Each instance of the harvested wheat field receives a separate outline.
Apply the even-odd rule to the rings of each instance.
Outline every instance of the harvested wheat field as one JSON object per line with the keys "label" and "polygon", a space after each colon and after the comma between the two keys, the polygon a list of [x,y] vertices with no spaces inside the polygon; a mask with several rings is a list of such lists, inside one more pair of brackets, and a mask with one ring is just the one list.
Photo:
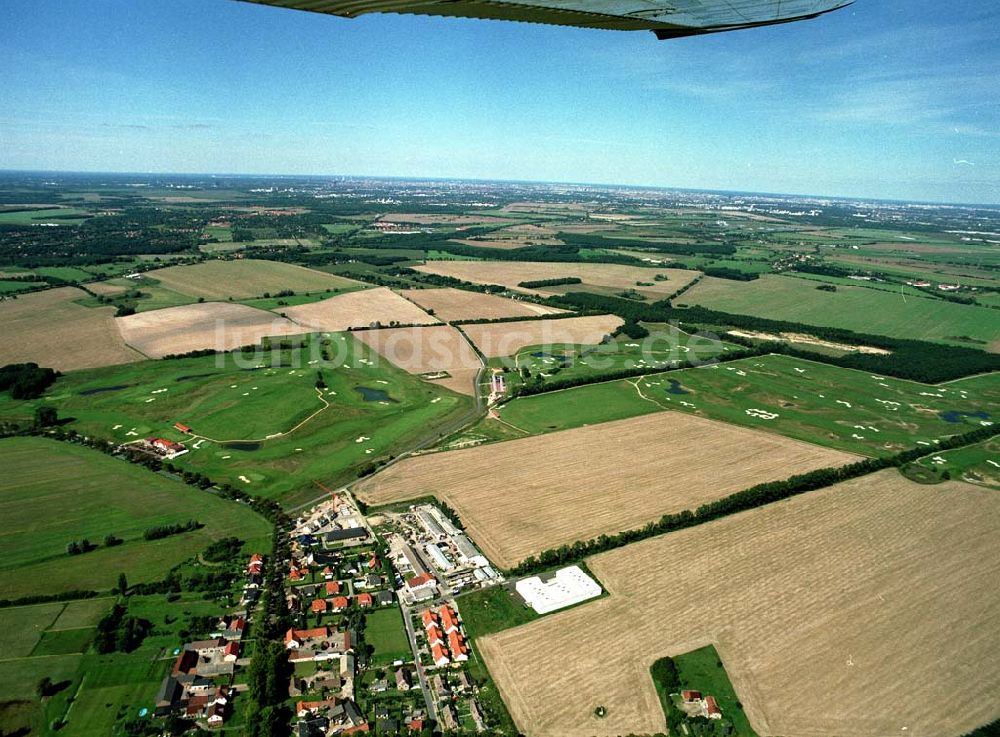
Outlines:
{"label": "harvested wheat field", "polygon": [[451,288],[403,290],[399,293],[426,310],[432,310],[435,316],[446,322],[466,320],[506,318],[511,317],[529,317],[563,313],[567,311],[499,296]]}
{"label": "harvested wheat field", "polygon": [[461,450],[449,451],[407,459],[360,483],[356,488],[364,502],[381,504],[427,495],[436,495],[455,509],[473,537],[494,563],[508,568],[529,556],[549,548],[641,526],[666,514],[690,509],[761,482],[780,479],[818,468],[842,465],[857,458],[849,454],[681,413],[666,412]]}
{"label": "harvested wheat field", "polygon": [[126,343],[150,358],[161,358],[166,355],[206,349],[225,350],[259,343],[263,337],[302,334],[311,331],[273,313],[238,304],[210,302],[168,308],[116,318],[122,336]]}
{"label": "harvested wheat field", "polygon": [[462,329],[485,356],[492,358],[512,355],[524,347],[561,344],[594,345],[599,344],[605,336],[610,334],[624,322],[620,317],[613,315],[592,316],[463,325]]}
{"label": "harvested wheat field", "polygon": [[[471,261],[435,261],[413,267],[419,271],[448,276],[480,284],[499,284],[516,291],[548,295],[597,289],[611,293],[615,290],[633,289],[654,298],[671,294],[690,282],[699,275],[698,271],[599,263],[570,263]],[[518,286],[522,282],[568,277],[580,278],[582,283],[527,290]],[[656,274],[666,275],[667,280],[655,281]],[[638,281],[650,286],[637,286]]]}
{"label": "harvested wheat field", "polygon": [[412,374],[422,374],[446,371],[450,376],[433,381],[461,394],[474,395],[475,391],[474,381],[481,367],[480,360],[470,345],[455,328],[443,325],[425,327],[395,328],[356,331],[352,335],[395,365]]}
{"label": "harvested wheat field", "polygon": [[[1000,589],[995,584],[1000,565],[996,535],[1000,525],[1000,495],[959,481],[929,487],[909,482],[892,469],[700,526],[644,541],[589,559],[588,564],[612,596],[481,640],[481,651],[519,727],[532,737],[664,732],[666,727],[648,670],[655,659],[715,643],[753,727],[761,734],[791,737],[955,737],[1000,715]],[[597,704],[609,710],[604,720],[592,716]]]}
{"label": "harvested wheat field", "polygon": [[113,307],[85,307],[72,301],[89,297],[85,292],[70,286],[23,295],[17,298],[0,301],[0,323],[3,327],[3,339],[0,343],[0,365],[23,362],[33,362],[63,371],[119,364],[141,360],[142,356],[126,346],[116,326]]}
{"label": "harvested wheat field", "polygon": [[393,223],[411,223],[429,225],[437,224],[463,226],[467,226],[483,224],[502,224],[510,221],[505,218],[487,215],[475,215],[424,213],[389,213],[380,217],[379,221]]}
{"label": "harvested wheat field", "polygon": [[262,296],[266,292],[273,293],[287,289],[299,292],[318,292],[327,289],[340,289],[358,287],[359,283],[353,280],[287,263],[249,259],[226,260],[212,260],[192,265],[169,267],[148,272],[144,275],[157,280],[165,287],[185,295],[210,299],[244,299]]}
{"label": "harvested wheat field", "polygon": [[403,325],[422,325],[439,323],[437,319],[395,292],[385,287],[379,287],[339,295],[317,302],[280,309],[281,313],[297,323],[318,330],[329,332],[343,331],[350,328],[369,327],[376,323],[387,326],[394,322]]}

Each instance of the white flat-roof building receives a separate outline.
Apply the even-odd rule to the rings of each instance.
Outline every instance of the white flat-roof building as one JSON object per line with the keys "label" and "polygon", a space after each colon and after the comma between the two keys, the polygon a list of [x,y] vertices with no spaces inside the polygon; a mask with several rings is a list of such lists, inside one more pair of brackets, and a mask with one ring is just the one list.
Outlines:
{"label": "white flat-roof building", "polygon": [[601,587],[577,566],[574,565],[557,571],[545,581],[536,576],[516,581],[515,588],[518,594],[539,614],[544,614],[594,598],[601,594]]}

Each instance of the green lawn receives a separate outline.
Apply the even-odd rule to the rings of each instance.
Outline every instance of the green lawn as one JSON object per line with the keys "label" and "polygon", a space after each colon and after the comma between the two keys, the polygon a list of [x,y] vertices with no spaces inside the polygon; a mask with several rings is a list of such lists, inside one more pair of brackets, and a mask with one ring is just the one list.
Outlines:
{"label": "green lawn", "polygon": [[376,664],[386,664],[397,660],[412,661],[412,654],[402,618],[400,609],[396,607],[376,610],[366,616],[364,634],[365,643],[372,645],[375,650],[371,660]]}
{"label": "green lawn", "polygon": [[695,304],[722,311],[814,325],[842,328],[864,333],[967,345],[966,337],[988,344],[999,345],[996,312],[986,307],[964,305],[935,299],[911,297],[858,286],[838,286],[836,292],[820,291],[811,280],[775,275],[766,275],[757,280],[746,282],[707,278],[680,297],[679,304]]}
{"label": "green lawn", "polygon": [[[67,715],[68,722],[57,734],[87,737],[105,737],[113,733],[116,723],[125,718],[136,718],[141,707],[152,711],[155,694],[174,657],[174,652],[185,640],[181,633],[196,618],[210,617],[212,621],[226,610],[219,603],[203,600],[201,593],[184,593],[174,602],[161,595],[128,597],[129,614],[152,622],[152,632],[134,652],[102,655],[86,650],[95,632],[92,625],[68,629],[43,629],[54,618],[56,623],[76,621],[92,622],[110,606],[112,599],[88,600],[0,609],[0,646],[5,647],[0,663],[0,725],[31,724],[37,734],[56,734],[48,728],[53,720]],[[43,676],[64,686],[43,704],[39,703],[34,689]],[[208,636],[209,630],[189,631],[188,639]],[[29,643],[33,648],[30,656],[22,651]]]}
{"label": "green lawn", "polygon": [[908,478],[923,483],[936,483],[948,479],[959,479],[1000,489],[1000,438],[995,437],[981,443],[923,457],[905,468],[904,473]]}
{"label": "green lawn", "polygon": [[756,733],[750,725],[714,646],[710,645],[673,658],[677,667],[683,689],[698,690],[704,695],[714,696],[723,714],[723,719],[731,721],[738,737],[756,737]]}
{"label": "green lawn", "polygon": [[535,620],[540,616],[531,608],[515,600],[512,595],[505,586],[499,585],[474,591],[460,596],[456,601],[464,628],[472,640]]}
{"label": "green lawn", "polygon": [[[783,434],[801,440],[868,455],[889,455],[908,447],[933,447],[934,440],[979,428],[982,422],[995,421],[1000,400],[1000,374],[981,376],[935,386],[925,385],[773,354],[705,367],[644,376],[634,380],[608,382],[512,400],[499,409],[500,419],[532,435],[645,414],[663,409],[680,411]],[[493,420],[483,420],[468,433],[480,433],[483,437],[498,438],[516,437],[520,434]],[[957,413],[976,413],[985,412],[985,417]]]}
{"label": "green lawn", "polygon": [[[359,467],[388,455],[424,436],[434,437],[434,427],[466,413],[472,405],[469,398],[425,382],[390,365],[348,334],[333,334],[328,348],[332,356],[344,359],[342,367],[308,362],[322,360],[317,337],[302,354],[276,350],[245,359],[232,355],[146,362],[70,373],[58,380],[42,400],[18,403],[0,394],[0,418],[29,419],[36,404],[55,404],[61,416],[74,418],[70,426],[86,434],[124,442],[151,435],[186,441],[190,452],[175,461],[178,465],[203,472],[217,482],[228,482],[252,492],[303,502],[318,495],[314,480],[332,486],[355,478]],[[228,446],[215,442],[194,440],[172,429],[175,422],[187,423],[195,433],[220,441],[261,440],[257,449]],[[331,405],[326,410],[317,395],[315,384],[320,369],[327,384],[322,398]],[[319,413],[293,433],[267,439],[268,435],[286,432],[321,409]],[[360,388],[364,387],[371,401],[365,401]]]}
{"label": "green lawn", "polygon": [[76,208],[60,208],[54,207],[49,209],[31,210],[25,210],[13,212],[0,212],[0,224],[32,225],[40,223],[50,223],[58,225],[77,225],[93,215],[89,212]]}
{"label": "green lawn", "polygon": [[[125,572],[132,583],[157,579],[177,564],[203,550],[212,540],[234,534],[264,546],[271,530],[267,522],[245,507],[87,448],[46,439],[29,437],[0,439],[0,465],[5,469],[0,481],[0,511],[4,517],[6,534],[0,537],[0,589],[9,597],[54,593],[71,589],[108,589],[116,583],[119,572]],[[187,521],[192,518],[204,523],[203,529],[147,542],[141,537],[146,527]],[[125,540],[124,544],[69,557],[64,550],[67,542],[87,538],[99,545],[108,533]]]}
{"label": "green lawn", "polygon": [[32,656],[62,655],[85,652],[93,639],[96,631],[92,626],[83,628],[60,630],[50,630],[43,632],[41,638],[31,653]]}
{"label": "green lawn", "polygon": [[525,369],[530,372],[530,382],[560,381],[605,375],[617,371],[639,368],[667,368],[688,361],[706,361],[740,347],[720,340],[688,334],[672,326],[661,324],[648,324],[650,336],[636,340],[622,334],[608,343],[595,346],[563,344],[524,347],[513,356],[490,359],[489,366],[508,369],[507,381],[511,389],[523,382],[521,371]]}
{"label": "green lawn", "polygon": [[0,650],[3,654],[0,659],[22,658],[30,655],[40,640],[44,631],[56,621],[65,607],[64,603],[49,603],[29,606],[0,609]]}

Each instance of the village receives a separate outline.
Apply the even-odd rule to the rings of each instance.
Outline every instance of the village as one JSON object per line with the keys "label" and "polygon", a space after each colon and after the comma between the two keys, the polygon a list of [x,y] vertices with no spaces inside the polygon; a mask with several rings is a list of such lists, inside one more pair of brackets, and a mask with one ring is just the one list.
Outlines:
{"label": "village", "polygon": [[490,724],[477,698],[479,686],[467,667],[471,651],[453,595],[460,591],[501,582],[501,577],[466,535],[436,507],[426,503],[398,512],[386,512],[366,517],[344,489],[294,520],[285,590],[288,607],[296,624],[285,633],[285,646],[294,669],[288,694],[295,699],[293,731],[300,737],[320,737],[365,732],[430,734],[433,728],[470,733],[485,732]]}

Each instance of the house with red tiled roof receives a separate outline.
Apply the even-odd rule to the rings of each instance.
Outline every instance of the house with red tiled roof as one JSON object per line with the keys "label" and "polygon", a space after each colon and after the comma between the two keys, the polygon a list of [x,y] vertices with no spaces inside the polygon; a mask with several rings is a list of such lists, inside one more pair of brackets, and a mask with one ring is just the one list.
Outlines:
{"label": "house with red tiled roof", "polygon": [[330,581],[325,584],[325,589],[326,595],[331,596],[339,594],[341,589],[341,585],[339,581]]}
{"label": "house with red tiled roof", "polygon": [[329,566],[323,567],[322,573],[323,577],[328,581],[332,579],[334,575],[333,569]]}
{"label": "house with red tiled roof", "polygon": [[710,719],[722,719],[722,712],[713,696],[707,695],[704,699],[704,705],[706,716]]}
{"label": "house with red tiled roof", "polygon": [[419,732],[423,730],[423,720],[418,719],[414,719],[407,725],[410,730],[414,732]]}
{"label": "house with red tiled roof", "polygon": [[349,598],[344,596],[336,596],[331,601],[332,608],[334,612],[339,612],[348,608],[350,604]]}
{"label": "house with red tiled roof", "polygon": [[197,652],[193,650],[184,650],[176,657],[172,670],[173,675],[183,674],[187,674],[195,670],[198,664],[199,656]]}
{"label": "house with red tiled roof", "polygon": [[373,604],[373,597],[368,593],[362,593],[357,595],[356,600],[359,607],[371,607]]}
{"label": "house with red tiled roof", "polygon": [[192,429],[188,426],[179,422],[174,423],[174,428],[180,432],[185,433],[190,433]]}
{"label": "house with red tiled roof", "polygon": [[432,658],[436,666],[440,666],[447,665],[450,661],[442,645],[438,644],[434,644],[431,649]]}
{"label": "house with red tiled roof", "polygon": [[299,648],[306,640],[313,639],[320,639],[329,637],[330,632],[328,627],[320,627],[316,628],[300,630],[290,629],[286,632],[285,639],[286,648],[293,649]]}
{"label": "house with red tiled roof", "polygon": [[457,617],[451,608],[447,604],[440,609],[441,624],[446,634],[449,634],[460,631],[459,625]]}
{"label": "house with red tiled roof", "polygon": [[429,629],[431,626],[435,626],[437,622],[437,617],[433,610],[427,609],[422,612],[421,617],[425,629]]}
{"label": "house with red tiled roof", "polygon": [[289,574],[289,580],[295,582],[300,581],[304,578],[298,569],[292,569]]}
{"label": "house with red tiled roof", "polygon": [[449,649],[451,653],[452,660],[457,661],[463,661],[468,660],[467,648],[465,646],[461,636],[456,630],[448,634]]}
{"label": "house with red tiled roof", "polygon": [[436,644],[440,645],[444,645],[444,640],[441,634],[440,630],[436,624],[434,624],[426,630],[428,642],[432,647]]}
{"label": "house with red tiled roof", "polygon": [[328,609],[328,602],[324,599],[320,598],[312,601],[311,606],[311,611],[314,613],[325,613]]}
{"label": "house with red tiled roof", "polygon": [[226,662],[235,662],[240,657],[240,646],[239,642],[233,641],[227,644],[223,652],[223,660]]}
{"label": "house with red tiled roof", "polygon": [[683,690],[681,693],[682,700],[687,703],[697,702],[701,700],[702,696],[701,692],[696,690]]}

